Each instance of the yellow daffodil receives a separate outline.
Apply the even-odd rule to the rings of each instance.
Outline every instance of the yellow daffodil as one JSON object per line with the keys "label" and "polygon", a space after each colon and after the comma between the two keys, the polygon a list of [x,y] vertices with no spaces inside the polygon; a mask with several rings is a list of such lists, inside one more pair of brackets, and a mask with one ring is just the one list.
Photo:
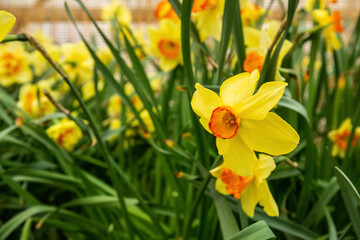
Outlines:
{"label": "yellow daffodil", "polygon": [[21,109],[25,111],[28,115],[34,118],[38,118],[51,113],[55,112],[55,107],[44,94],[42,91],[43,87],[39,87],[38,85],[28,84],[24,84],[20,89],[19,96],[19,100],[17,104]]}
{"label": "yellow daffodil", "polygon": [[[83,98],[85,101],[90,99],[94,97],[95,95],[95,85],[93,81],[88,81],[81,86],[81,90]],[[98,82],[98,91],[101,92],[104,86],[104,81],[101,77]]]}
{"label": "yellow daffodil", "polygon": [[149,54],[159,58],[160,60],[160,66],[162,70],[166,71],[170,71],[175,68],[178,64],[182,64],[181,39],[180,30],[180,26],[179,24],[169,20],[161,20],[159,24],[159,29],[152,26],[148,28],[148,33],[151,43],[148,49]]}
{"label": "yellow daffodil", "polygon": [[180,20],[177,15],[175,11],[168,0],[161,0],[157,5],[154,14],[157,19],[169,19],[173,21],[177,22]]}
{"label": "yellow daffodil", "polygon": [[338,11],[334,11],[330,16],[328,10],[318,9],[317,9],[312,12],[314,20],[321,26],[331,25],[326,27],[323,30],[323,35],[325,39],[325,42],[327,50],[330,51],[337,50],[341,48],[341,43],[338,38],[336,33],[341,33],[344,31],[341,23],[341,19],[340,14]]}
{"label": "yellow daffodil", "polygon": [[81,129],[77,126],[75,122],[66,118],[65,118],[60,121],[60,122],[49,127],[46,131],[47,135],[52,139],[61,147],[67,150],[68,151],[72,151],[77,143],[81,139],[83,135]]}
{"label": "yellow daffodil", "polygon": [[3,40],[8,33],[12,28],[14,25],[16,21],[16,18],[11,14],[5,11],[0,11],[0,42],[3,41]]}
{"label": "yellow daffodil", "polygon": [[256,26],[256,25],[258,21],[264,13],[265,11],[264,9],[260,7],[256,4],[249,1],[246,1],[244,5],[241,5],[241,14],[242,24],[245,26],[252,26],[252,27]]}
{"label": "yellow daffodil", "polygon": [[258,159],[255,164],[253,174],[245,177],[240,176],[229,169],[222,165],[215,168],[210,171],[213,176],[217,178],[215,188],[221,193],[227,195],[231,195],[238,199],[240,199],[243,211],[250,217],[253,218],[255,208],[258,203],[264,207],[264,211],[270,216],[279,216],[279,212],[278,207],[271,193],[266,180],[269,176],[276,166],[272,157],[262,154],[260,154]]}
{"label": "yellow daffodil", "polygon": [[269,112],[278,102],[282,96],[287,83],[278,81],[268,82],[262,85],[259,89],[257,93],[253,95],[259,78],[259,72],[256,70],[251,73],[242,73],[234,76],[224,81],[220,88],[220,97],[214,92],[203,87],[198,82],[195,86],[196,90],[191,101],[191,105],[194,111],[200,118],[200,122],[205,129],[216,137],[216,142],[219,154],[224,156],[224,166],[239,175],[244,176],[252,175],[256,157],[253,150],[266,153],[273,155],[280,155],[288,153],[296,147],[299,141],[299,137],[294,129],[275,113]]}
{"label": "yellow daffodil", "polygon": [[114,58],[114,57],[111,51],[108,47],[103,47],[99,49],[98,49],[96,53],[99,59],[106,65],[110,64],[110,63]]}
{"label": "yellow daffodil", "polygon": [[[61,51],[60,47],[54,44],[53,45],[53,40],[42,32],[35,32],[34,34],[33,32],[33,37],[43,45],[50,56],[57,63],[60,59]],[[39,76],[40,75],[49,68],[52,66],[49,63],[43,56],[39,51],[33,50],[30,54],[30,61],[32,66],[33,66],[35,74]]]}
{"label": "yellow daffodil", "polygon": [[[277,32],[280,27],[280,22],[276,21],[271,21],[264,24],[261,31],[254,28],[248,27],[244,27],[244,39],[246,47],[246,58],[243,63],[243,67],[244,71],[248,72],[252,72],[256,69],[261,72],[265,59],[268,50]],[[280,51],[278,58],[277,66],[277,70],[275,76],[275,80],[284,81],[284,78],[280,74],[278,70],[280,67],[283,59],[292,46],[292,42],[285,40]]]}
{"label": "yellow daffodil", "polygon": [[[352,119],[348,118],[343,121],[338,129],[330,131],[328,135],[329,139],[334,142],[332,149],[332,155],[335,156],[339,156],[344,159],[347,148],[347,146],[348,142],[352,128],[351,120]],[[360,127],[356,127],[354,136],[351,143],[351,147],[355,147],[358,139],[360,135]]]}
{"label": "yellow daffodil", "polygon": [[61,46],[63,58],[61,61],[61,65],[66,73],[68,74],[70,80],[75,82],[80,85],[88,81],[92,80],[93,76],[93,64],[94,66],[93,60],[84,43],[80,42],[75,44],[71,43],[67,43]]}
{"label": "yellow daffodil", "polygon": [[132,15],[130,10],[120,1],[112,1],[102,9],[101,16],[103,20],[108,21],[115,18],[115,14],[117,17],[117,19],[121,25],[129,26],[131,24],[132,20]]}
{"label": "yellow daffodil", "polygon": [[119,95],[115,94],[113,94],[109,99],[108,105],[107,108],[107,113],[109,117],[119,117],[120,115],[122,103],[121,97]]}
{"label": "yellow daffodil", "polygon": [[225,2],[225,0],[194,0],[192,11],[197,28],[199,31],[201,41],[205,41],[206,38],[210,36],[214,37],[216,40],[220,41],[221,33],[222,22],[222,18]]}
{"label": "yellow daffodil", "polygon": [[30,82],[32,79],[32,72],[30,68],[29,58],[29,54],[25,50],[23,44],[16,42],[1,44],[0,47],[0,85],[5,86],[9,86],[16,83],[21,84]]}

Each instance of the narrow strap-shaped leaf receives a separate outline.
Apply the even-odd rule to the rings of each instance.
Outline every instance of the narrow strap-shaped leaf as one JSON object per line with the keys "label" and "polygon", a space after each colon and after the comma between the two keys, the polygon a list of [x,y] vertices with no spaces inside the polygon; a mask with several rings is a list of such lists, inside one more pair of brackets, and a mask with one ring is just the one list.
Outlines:
{"label": "narrow strap-shaped leaf", "polygon": [[231,35],[231,31],[233,26],[236,8],[236,2],[238,1],[232,0],[226,0],[224,9],[223,18],[222,30],[221,37],[220,46],[218,56],[218,66],[215,79],[215,83],[220,84],[222,83],[222,74],[225,64],[225,59]]}
{"label": "narrow strap-shaped leaf", "polygon": [[235,46],[235,50],[238,58],[238,62],[240,71],[243,71],[243,63],[246,58],[245,47],[242,23],[240,10],[241,6],[239,1],[236,1],[236,8],[234,22],[233,29],[233,33]]}
{"label": "narrow strap-shaped leaf", "polygon": [[360,239],[360,229],[359,225],[360,221],[360,213],[359,209],[360,200],[360,196],[356,189],[348,177],[337,167],[335,167],[335,174],[337,178],[340,188],[347,212],[352,223],[354,231],[357,237],[357,239]]}

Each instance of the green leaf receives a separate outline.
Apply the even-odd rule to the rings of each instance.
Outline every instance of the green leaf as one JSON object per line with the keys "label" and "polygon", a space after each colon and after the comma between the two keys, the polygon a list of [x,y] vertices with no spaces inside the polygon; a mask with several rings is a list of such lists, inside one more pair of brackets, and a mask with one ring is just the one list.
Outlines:
{"label": "green leaf", "polygon": [[301,115],[305,119],[309,126],[311,126],[311,123],[307,112],[305,108],[305,107],[295,100],[290,98],[286,96],[283,96],[278,103],[279,106],[287,108],[292,110],[296,112]]}
{"label": "green leaf", "polygon": [[222,74],[225,64],[225,58],[229,43],[231,35],[231,32],[233,25],[236,7],[236,1],[232,0],[226,0],[224,9],[223,18],[222,32],[221,36],[220,47],[218,57],[218,68],[216,73],[216,77],[215,79],[218,84],[222,83]]}
{"label": "green leaf", "polygon": [[255,223],[244,229],[235,235],[228,239],[229,240],[255,240],[253,239],[260,240],[266,240],[275,239],[276,237],[269,227],[266,223],[265,221],[259,221]]}
{"label": "green leaf", "polygon": [[261,209],[257,207],[256,209],[255,207],[255,213],[254,220],[259,221],[259,220],[263,220],[273,229],[275,229],[296,237],[301,238],[299,239],[311,240],[315,239],[319,237],[318,233],[314,232],[307,228],[295,222],[282,217],[270,217]]}
{"label": "green leaf", "polygon": [[25,223],[24,225],[21,233],[20,240],[29,240],[30,231],[31,231],[32,218],[29,218]]}
{"label": "green leaf", "polygon": [[360,196],[359,194],[350,180],[338,167],[335,167],[335,174],[337,178],[340,188],[345,205],[347,211],[351,221],[353,225],[353,228],[358,239],[360,239],[360,228],[358,227],[360,222],[360,212],[359,210]]}
{"label": "green leaf", "polygon": [[[90,196],[76,199],[68,202],[62,205],[63,208],[73,207],[78,206],[108,206],[119,206],[119,202],[116,196],[97,195],[99,196]],[[138,200],[134,198],[125,198],[125,204],[128,205],[134,205],[138,204]]]}
{"label": "green leaf", "polygon": [[243,32],[241,17],[240,10],[240,1],[236,1],[236,7],[234,23],[233,29],[233,33],[235,46],[235,49],[238,59],[237,63],[238,61],[240,71],[243,71],[243,62],[246,58],[245,47]]}
{"label": "green leaf", "polygon": [[224,239],[227,239],[239,232],[239,228],[232,212],[228,205],[228,204],[224,196],[221,195],[216,192],[213,193],[213,198],[217,212],[220,225],[222,233]]}
{"label": "green leaf", "polygon": [[316,225],[324,216],[325,213],[323,208],[321,207],[322,205],[326,206],[330,201],[337,193],[339,190],[339,186],[337,182],[335,177],[330,180],[330,181],[327,187],[320,196],[318,200],[315,204],[312,209],[309,213],[306,218],[303,222],[304,226],[310,227],[314,224]]}
{"label": "green leaf", "polygon": [[32,217],[37,215],[43,213],[51,212],[56,210],[56,208],[52,206],[40,205],[36,205],[38,206],[34,206],[30,207],[14,216],[1,226],[0,231],[0,240],[4,240],[16,229],[25,221]]}

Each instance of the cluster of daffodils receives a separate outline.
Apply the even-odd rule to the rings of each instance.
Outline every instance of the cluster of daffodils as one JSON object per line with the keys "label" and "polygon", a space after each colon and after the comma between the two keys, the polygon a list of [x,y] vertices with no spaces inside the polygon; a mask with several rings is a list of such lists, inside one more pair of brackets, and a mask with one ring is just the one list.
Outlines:
{"label": "cluster of daffodils", "polygon": [[263,206],[269,216],[278,216],[278,209],[267,185],[266,179],[275,167],[274,161],[270,156],[262,155],[256,156],[255,152],[279,155],[291,152],[299,142],[299,137],[295,130],[278,115],[269,111],[274,108],[282,96],[287,83],[280,81],[267,82],[260,87],[254,95],[259,76],[259,71],[255,70],[251,74],[246,72],[234,76],[224,81],[220,88],[220,95],[198,84],[195,85],[196,90],[191,101],[191,105],[194,111],[200,118],[200,123],[207,131],[215,136],[219,154],[223,156],[224,164],[212,171],[214,176],[218,178],[216,186],[218,192],[230,194],[241,199],[243,209],[251,218],[254,214],[254,209],[257,203]]}
{"label": "cluster of daffodils", "polygon": [[[163,71],[170,71],[180,64],[182,64],[180,26],[180,21],[176,13],[168,0],[163,0],[158,3],[154,16],[160,20],[158,27],[148,27],[148,33],[151,44],[148,46],[147,51],[150,55],[159,59],[159,65]],[[195,0],[192,9],[192,18],[195,23],[200,35],[200,40],[203,42],[210,37],[212,37],[218,41],[220,41],[223,13],[225,2],[224,0]],[[254,27],[265,11],[262,8],[248,0],[240,1],[242,21],[244,26]],[[257,46],[251,45],[251,47],[257,47],[260,49],[253,50],[253,56],[249,56],[248,61],[251,61],[255,63],[247,63],[250,67],[248,68],[254,68],[254,64],[262,65],[264,56],[265,48],[269,46],[267,35],[264,41],[266,42],[260,44],[260,39],[265,36],[260,36],[260,33],[256,33],[256,37],[252,35],[248,38],[258,37]],[[286,54],[286,44],[282,53]],[[253,38],[248,40],[252,42]],[[259,54],[255,52],[259,50]]]}

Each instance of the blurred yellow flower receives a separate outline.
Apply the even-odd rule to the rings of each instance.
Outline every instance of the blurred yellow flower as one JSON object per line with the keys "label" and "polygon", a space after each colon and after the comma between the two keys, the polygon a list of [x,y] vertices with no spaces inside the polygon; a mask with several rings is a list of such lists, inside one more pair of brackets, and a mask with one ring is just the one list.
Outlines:
{"label": "blurred yellow flower", "polygon": [[161,20],[159,24],[159,29],[152,26],[148,27],[148,33],[150,40],[150,45],[148,49],[149,54],[154,56],[160,58],[160,66],[162,70],[166,71],[170,71],[175,68],[178,64],[182,64],[181,40],[180,29],[180,24],[175,23],[169,20]]}
{"label": "blurred yellow flower", "polygon": [[64,70],[68,75],[70,80],[80,85],[88,81],[92,80],[93,76],[93,67],[94,63],[92,58],[85,45],[83,42],[80,42],[75,44],[71,43],[67,43],[61,46],[62,55],[61,64]]}
{"label": "blurred yellow flower", "polygon": [[264,13],[265,11],[264,9],[260,7],[256,4],[249,1],[246,1],[244,5],[241,5],[241,14],[242,24],[245,26],[250,26],[255,27],[258,21]]}
{"label": "blurred yellow flower", "polygon": [[11,14],[5,11],[0,11],[0,42],[3,41],[3,40],[8,33],[12,28],[14,25],[16,21],[16,18]]}
{"label": "blurred yellow flower", "polygon": [[5,86],[9,86],[16,83],[21,84],[30,82],[32,79],[32,72],[29,65],[29,54],[25,50],[23,44],[18,42],[11,42],[13,43],[0,44],[0,85]]}
{"label": "blurred yellow flower", "polygon": [[60,121],[60,122],[49,127],[46,131],[47,135],[52,139],[61,147],[69,151],[73,150],[75,146],[82,137],[83,135],[81,129],[77,126],[75,122],[66,118],[65,118]]}
{"label": "blurred yellow flower", "polygon": [[132,15],[130,10],[120,1],[113,1],[109,3],[111,4],[106,5],[102,10],[101,16],[103,20],[108,21],[115,18],[115,14],[117,18],[117,19],[121,25],[125,25],[128,26],[131,24],[132,20]]}
{"label": "blurred yellow flower", "polygon": [[318,9],[317,9],[312,12],[314,20],[321,26],[331,25],[326,27],[323,30],[323,35],[325,39],[325,42],[327,50],[330,51],[337,50],[341,48],[341,43],[338,38],[336,33],[341,33],[344,31],[341,23],[341,19],[340,14],[338,11],[334,11],[330,16],[328,10]]}
{"label": "blurred yellow flower", "polygon": [[44,87],[36,85],[30,84],[24,84],[20,89],[19,96],[19,100],[17,104],[21,109],[25,111],[28,115],[34,118],[39,118],[47,114],[49,114],[55,112],[55,107],[48,99],[41,90],[45,88]]}
{"label": "blurred yellow flower", "polygon": [[[276,21],[270,21],[265,23],[260,31],[254,28],[248,27],[244,27],[244,39],[246,47],[246,59],[244,60],[243,67],[244,71],[251,72],[257,69],[261,72],[265,59],[268,50],[277,32],[280,27],[280,22]],[[277,66],[277,70],[275,76],[275,80],[280,81],[284,81],[284,78],[280,74],[278,70],[280,67],[283,59],[288,52],[292,46],[292,42],[285,40],[280,51],[278,58]]]}
{"label": "blurred yellow flower", "polygon": [[215,168],[210,171],[213,176],[216,177],[216,190],[225,195],[231,195],[241,200],[241,205],[243,210],[249,217],[253,218],[255,208],[258,203],[264,207],[264,211],[270,216],[279,216],[279,212],[278,207],[271,193],[266,180],[269,176],[276,166],[272,157],[260,153],[259,158],[255,163],[253,175],[242,177],[222,165]]}
{"label": "blurred yellow flower", "polygon": [[193,4],[192,10],[195,22],[200,35],[200,40],[205,41],[207,37],[211,36],[215,38],[216,40],[220,41],[221,33],[222,22],[222,18],[225,2],[225,0],[195,0]]}
{"label": "blurred yellow flower", "polygon": [[[30,53],[29,57],[31,64],[32,65],[34,69],[34,73],[38,76],[44,73],[47,69],[51,67],[49,63],[43,56],[39,51],[34,51]],[[46,50],[49,54],[52,59],[56,62],[58,62],[60,58],[61,52],[61,50],[59,46],[50,44],[48,45],[44,45],[44,46]]]}
{"label": "blurred yellow flower", "polygon": [[[334,142],[331,154],[334,156],[339,156],[344,159],[347,148],[347,146],[348,142],[352,128],[351,120],[352,119],[348,118],[343,121],[338,129],[330,131],[328,134],[329,139]],[[355,147],[358,139],[360,135],[360,127],[356,127],[354,136],[351,142],[351,147]]]}
{"label": "blurred yellow flower", "polygon": [[180,20],[177,15],[175,11],[168,0],[161,0],[157,5],[154,14],[157,19],[169,19],[176,22]]}
{"label": "blurred yellow flower", "polygon": [[[87,81],[89,82],[85,82],[81,87],[82,96],[85,101],[90,99],[94,97],[95,95],[95,86],[94,81]],[[104,86],[104,81],[101,77],[98,82],[98,91],[101,92]]]}
{"label": "blurred yellow flower", "polygon": [[259,73],[256,69],[251,74],[246,72],[234,76],[224,81],[220,88],[220,97],[214,92],[203,87],[198,82],[195,86],[196,90],[191,101],[191,105],[194,111],[200,118],[200,122],[207,131],[217,137],[216,142],[219,154],[224,156],[224,166],[240,176],[248,176],[253,174],[256,157],[253,150],[274,155],[280,155],[288,153],[296,147],[299,141],[299,136],[293,128],[275,113],[269,111],[278,103],[284,92],[287,83],[278,81],[268,82],[262,85],[257,92],[253,96],[259,77]]}
{"label": "blurred yellow flower", "polygon": [[109,99],[108,105],[107,108],[107,113],[109,117],[119,117],[121,112],[122,101],[120,96],[117,94],[113,94]]}

